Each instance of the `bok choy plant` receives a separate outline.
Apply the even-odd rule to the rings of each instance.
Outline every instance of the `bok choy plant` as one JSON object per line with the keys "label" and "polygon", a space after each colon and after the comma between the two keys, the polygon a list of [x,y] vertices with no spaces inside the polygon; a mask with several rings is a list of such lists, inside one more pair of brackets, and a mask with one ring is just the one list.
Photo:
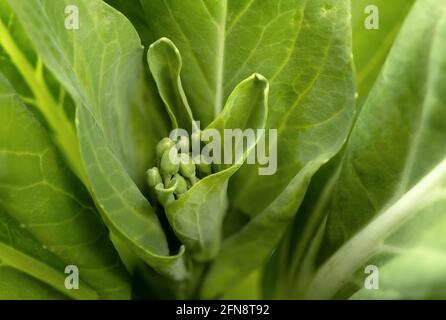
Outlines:
{"label": "bok choy plant", "polygon": [[116,0],[0,0],[0,298],[7,299],[212,299],[241,298],[298,299],[445,298],[446,287],[445,233],[446,175],[446,0]]}

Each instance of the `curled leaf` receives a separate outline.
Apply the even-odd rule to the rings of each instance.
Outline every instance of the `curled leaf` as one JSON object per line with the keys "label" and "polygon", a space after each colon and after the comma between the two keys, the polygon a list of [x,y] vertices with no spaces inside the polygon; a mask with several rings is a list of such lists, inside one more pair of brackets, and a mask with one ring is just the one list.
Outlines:
{"label": "curled leaf", "polygon": [[[221,239],[222,225],[228,206],[227,193],[228,182],[231,176],[239,169],[246,158],[255,146],[258,140],[254,140],[240,155],[240,159],[233,158],[233,164],[219,165],[222,171],[210,175],[199,181],[187,192],[180,198],[166,206],[166,213],[169,221],[179,239],[183,242],[197,260],[206,261],[215,257],[219,251]],[[255,74],[240,83],[229,98],[223,112],[206,128],[216,130],[222,138],[221,151],[223,155],[225,142],[224,138],[224,131],[230,129],[265,129],[267,111],[268,81],[262,76]],[[237,136],[233,142],[233,149],[230,151],[234,154],[239,145],[243,143],[243,136]],[[199,170],[203,166],[198,166]]]}

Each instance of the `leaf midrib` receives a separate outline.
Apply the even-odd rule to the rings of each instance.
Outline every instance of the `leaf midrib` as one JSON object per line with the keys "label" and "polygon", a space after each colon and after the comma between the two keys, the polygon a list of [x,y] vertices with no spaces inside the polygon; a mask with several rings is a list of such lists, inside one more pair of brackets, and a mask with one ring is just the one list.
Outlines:
{"label": "leaf midrib", "polygon": [[223,5],[224,9],[223,16],[223,24],[220,28],[219,33],[219,37],[217,65],[217,70],[216,93],[214,107],[215,105],[214,115],[215,119],[220,113],[222,109],[223,92],[224,70],[225,49],[226,41],[226,29],[227,21],[228,5],[227,0],[223,0]]}

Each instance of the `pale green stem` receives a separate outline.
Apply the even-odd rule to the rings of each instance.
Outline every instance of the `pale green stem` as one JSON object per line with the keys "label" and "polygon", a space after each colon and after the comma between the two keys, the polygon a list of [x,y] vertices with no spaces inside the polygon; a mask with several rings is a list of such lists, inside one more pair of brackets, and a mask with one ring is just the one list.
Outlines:
{"label": "pale green stem", "polygon": [[355,271],[373,255],[381,243],[400,226],[417,213],[427,200],[433,200],[429,197],[436,186],[445,181],[446,173],[446,158],[434,169],[402,197],[382,213],[361,231],[348,241],[330,258],[325,262],[317,272],[309,287],[306,298],[311,299],[331,299],[343,285],[347,283],[349,279]]}

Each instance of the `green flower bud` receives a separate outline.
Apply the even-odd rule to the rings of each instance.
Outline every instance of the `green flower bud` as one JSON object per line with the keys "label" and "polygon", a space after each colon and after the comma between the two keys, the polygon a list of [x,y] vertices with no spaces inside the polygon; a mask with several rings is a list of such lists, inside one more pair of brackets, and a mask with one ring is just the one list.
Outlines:
{"label": "green flower bud", "polygon": [[189,178],[194,177],[196,174],[196,168],[191,158],[188,154],[183,153],[181,154],[180,155],[180,166],[179,170],[182,176]]}
{"label": "green flower bud", "polygon": [[186,180],[180,175],[178,174],[176,174],[173,179],[172,179],[168,185],[168,188],[171,188],[175,186],[175,191],[173,192],[177,195],[180,195],[186,192],[187,192],[188,188]]}
{"label": "green flower bud", "polygon": [[199,180],[200,179],[195,176],[191,177],[188,178],[189,183],[188,186],[192,187],[193,185],[199,181]]}
{"label": "green flower bud", "polygon": [[192,151],[194,151],[194,149],[199,150],[200,150],[201,146],[201,131],[195,131],[191,136],[192,147]]}
{"label": "green flower bud", "polygon": [[180,136],[176,144],[177,148],[180,152],[181,153],[188,153],[190,149],[189,141],[188,137],[184,136]]}
{"label": "green flower bud", "polygon": [[175,144],[171,139],[167,138],[163,138],[157,145],[156,150],[156,152],[158,159],[162,159],[161,158],[165,152],[166,151],[172,148]]}
{"label": "green flower bud", "polygon": [[180,163],[180,159],[176,148],[174,147],[173,147],[163,153],[160,164],[162,174],[165,175],[171,176],[176,174],[179,170]]}
{"label": "green flower bud", "polygon": [[197,170],[201,175],[202,176],[207,176],[211,174],[212,174],[212,167],[211,162],[207,158],[202,155],[196,155],[193,160],[196,166]]}
{"label": "green flower bud", "polygon": [[173,193],[177,186],[176,184],[169,188],[165,189],[163,184],[161,183],[155,187],[155,192],[157,199],[164,207],[175,200]]}
{"label": "green flower bud", "polygon": [[146,176],[148,184],[151,188],[153,188],[160,183],[162,183],[162,179],[158,168],[156,167],[153,168],[148,170],[147,169]]}

